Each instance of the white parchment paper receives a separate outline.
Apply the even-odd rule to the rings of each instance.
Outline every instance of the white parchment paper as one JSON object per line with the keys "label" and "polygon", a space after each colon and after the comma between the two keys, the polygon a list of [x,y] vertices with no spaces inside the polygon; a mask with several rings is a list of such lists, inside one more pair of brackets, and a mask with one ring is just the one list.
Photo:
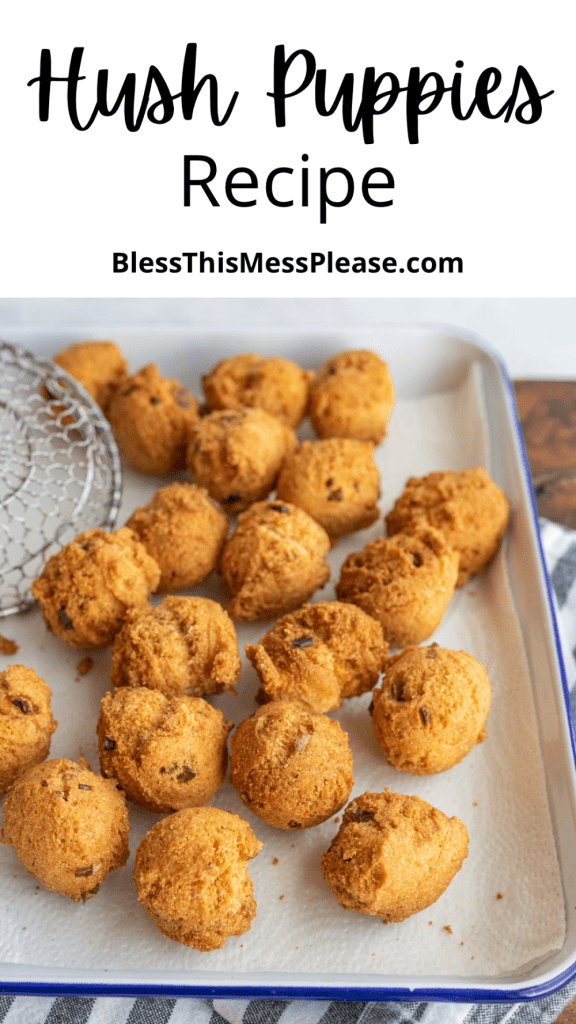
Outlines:
{"label": "white parchment paper", "polygon": [[[432,907],[399,924],[382,925],[381,920],[342,910],[334,901],[320,874],[320,858],[339,826],[334,820],[296,835],[269,828],[246,809],[227,781],[212,802],[246,818],[265,845],[250,867],[259,911],[249,932],[213,953],[199,953],[163,938],[138,904],[132,880],[133,850],[157,818],[129,804],[132,855],[127,866],[110,874],[96,897],[83,906],[43,890],[20,865],[12,850],[0,846],[0,962],[99,969],[174,970],[232,971],[239,976],[249,971],[323,972],[336,978],[343,974],[432,975],[445,979],[511,976],[563,946],[565,922],[561,883],[548,807],[530,681],[522,641],[506,577],[506,541],[489,571],[456,593],[434,638],[440,645],[467,650],[486,666],[494,692],[485,741],[449,772],[421,779],[387,766],[375,742],[367,709],[371,695],[349,700],[336,716],[349,734],[354,757],[355,795],[384,788],[418,796],[464,821],[470,833],[469,857],[447,891]],[[490,464],[479,376],[473,367],[464,383],[454,391],[396,403],[386,440],[375,452],[381,475],[381,511],[388,511],[409,475]],[[75,668],[84,653],[71,650],[45,631],[39,612],[2,622],[2,632],[21,644],[15,661],[34,667],[53,689],[53,707],[60,724],[52,742],[51,756],[84,757],[98,770],[95,728],[101,698],[107,690],[109,651],[95,652],[93,670],[82,679]],[[236,723],[253,711],[258,681],[250,665],[245,665],[236,698],[224,695],[213,700]],[[331,553],[331,582],[313,599],[331,599],[344,557],[381,533],[383,522],[343,540]],[[135,506],[147,502],[160,484],[126,470],[121,526]],[[193,592],[228,602],[216,575]],[[240,647],[261,637],[267,625],[239,626]]]}

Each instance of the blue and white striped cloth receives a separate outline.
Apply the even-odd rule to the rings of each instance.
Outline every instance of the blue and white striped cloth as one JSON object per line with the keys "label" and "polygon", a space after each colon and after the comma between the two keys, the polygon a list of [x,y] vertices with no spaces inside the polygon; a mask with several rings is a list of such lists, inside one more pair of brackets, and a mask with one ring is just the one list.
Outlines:
{"label": "blue and white striped cloth", "polygon": [[[555,994],[544,999],[522,1004],[397,1003],[255,1000],[152,999],[138,998],[55,998],[0,995],[0,1024],[417,1024],[521,1024],[551,1024],[563,1008],[576,994],[576,980]],[[568,682],[571,691],[573,711],[576,715],[576,533],[543,519],[540,524],[543,546],[554,594]]]}

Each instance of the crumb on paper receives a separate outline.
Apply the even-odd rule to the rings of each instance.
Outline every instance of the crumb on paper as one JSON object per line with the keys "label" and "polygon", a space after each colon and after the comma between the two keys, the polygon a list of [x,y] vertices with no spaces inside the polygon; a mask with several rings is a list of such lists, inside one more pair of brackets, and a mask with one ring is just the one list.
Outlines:
{"label": "crumb on paper", "polygon": [[502,893],[498,892],[495,899],[500,900],[504,898]]}
{"label": "crumb on paper", "polygon": [[11,655],[16,654],[19,649],[19,645],[13,640],[8,639],[1,635],[0,636],[0,654],[8,656]]}
{"label": "crumb on paper", "polygon": [[478,802],[477,801],[473,801],[472,804],[472,806],[477,806],[478,804]]}
{"label": "crumb on paper", "polygon": [[428,922],[429,925],[433,925],[433,922],[431,921]]}
{"label": "crumb on paper", "polygon": [[340,819],[340,817],[338,816],[334,818],[334,823],[339,823]]}
{"label": "crumb on paper", "polygon": [[90,671],[94,664],[93,660],[90,656],[86,656],[78,662],[77,667],[76,665],[77,670],[81,676],[85,676]]}
{"label": "crumb on paper", "polygon": [[462,940],[460,943],[461,946],[464,946],[464,942]]}
{"label": "crumb on paper", "polygon": [[274,857],[272,861],[273,866],[274,865],[276,865],[279,863],[279,859],[276,857]]}
{"label": "crumb on paper", "polygon": [[283,900],[284,898],[284,894],[278,897],[279,900]]}
{"label": "crumb on paper", "polygon": [[447,931],[449,934],[453,934],[452,929],[450,925],[445,925],[444,927],[443,925],[443,930]]}

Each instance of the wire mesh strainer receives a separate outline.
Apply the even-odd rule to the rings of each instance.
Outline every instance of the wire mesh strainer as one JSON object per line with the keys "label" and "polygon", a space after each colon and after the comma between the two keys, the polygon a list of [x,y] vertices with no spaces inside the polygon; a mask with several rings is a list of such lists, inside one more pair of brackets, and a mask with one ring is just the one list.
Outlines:
{"label": "wire mesh strainer", "polygon": [[118,452],[108,423],[99,408],[81,385],[50,360],[41,359],[19,347],[0,342],[0,618],[25,609],[34,603],[29,591],[32,580],[39,575],[47,558],[83,530],[114,527],[121,499],[121,473]]}

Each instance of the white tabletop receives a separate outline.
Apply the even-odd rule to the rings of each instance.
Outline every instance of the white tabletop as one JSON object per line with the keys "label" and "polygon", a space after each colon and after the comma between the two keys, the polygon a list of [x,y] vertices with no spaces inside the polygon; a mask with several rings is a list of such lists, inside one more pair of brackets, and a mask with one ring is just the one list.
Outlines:
{"label": "white tabletop", "polygon": [[18,299],[0,298],[0,337],[10,341],[15,328],[57,331],[61,329],[79,338],[113,337],[114,329],[163,326],[257,329],[289,328],[315,330],[377,326],[393,323],[443,323],[474,332],[501,354],[511,377],[542,379],[576,379],[576,299],[321,299],[140,299]]}

